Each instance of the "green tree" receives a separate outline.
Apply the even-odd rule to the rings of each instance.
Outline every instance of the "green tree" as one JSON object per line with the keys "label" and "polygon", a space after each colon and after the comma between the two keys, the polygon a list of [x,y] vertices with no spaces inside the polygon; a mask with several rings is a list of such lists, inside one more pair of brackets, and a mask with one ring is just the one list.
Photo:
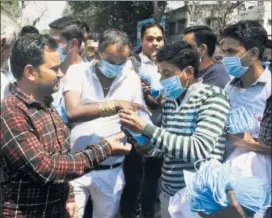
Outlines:
{"label": "green tree", "polygon": [[22,11],[20,6],[20,2],[17,0],[11,0],[9,1],[1,1],[1,11],[5,11],[4,12],[15,20],[18,20],[21,16],[21,11]]}
{"label": "green tree", "polygon": [[167,3],[166,1],[161,1],[157,2],[153,1],[87,1],[89,2],[83,1],[68,1],[68,7],[63,14],[68,15],[72,15],[77,17],[89,24],[92,31],[96,32],[100,32],[108,28],[117,28],[124,31],[129,35],[133,42],[135,41],[136,37],[137,22],[141,20],[153,17],[158,21],[159,21],[165,10]]}

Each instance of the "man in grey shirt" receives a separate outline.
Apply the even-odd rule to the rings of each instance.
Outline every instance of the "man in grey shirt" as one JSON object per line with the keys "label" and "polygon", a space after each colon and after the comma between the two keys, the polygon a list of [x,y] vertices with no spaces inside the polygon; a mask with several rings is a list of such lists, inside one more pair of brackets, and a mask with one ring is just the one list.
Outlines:
{"label": "man in grey shirt", "polygon": [[187,41],[187,42],[196,47],[198,51],[200,56],[199,77],[203,79],[203,83],[217,86],[223,89],[227,83],[228,83],[230,79],[229,75],[221,63],[217,63],[212,59],[216,46],[217,38],[215,34],[209,27],[205,26],[193,26],[185,29],[184,34],[183,40]]}

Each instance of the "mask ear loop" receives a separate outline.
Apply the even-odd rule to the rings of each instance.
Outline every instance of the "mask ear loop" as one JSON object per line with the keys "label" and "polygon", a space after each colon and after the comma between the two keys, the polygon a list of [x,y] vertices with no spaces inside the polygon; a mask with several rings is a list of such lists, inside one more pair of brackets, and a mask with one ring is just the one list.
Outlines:
{"label": "mask ear loop", "polygon": [[[240,57],[240,63],[243,68],[241,61],[241,60],[246,54],[250,52],[250,50],[248,51]],[[245,67],[249,67],[252,63],[254,60],[259,59],[255,57],[255,58],[252,59],[248,65],[248,66]]]}
{"label": "mask ear loop", "polygon": [[[181,84],[183,88],[187,89],[188,89],[189,80],[188,78],[186,85],[183,87],[183,85]],[[180,80],[180,77],[185,70],[186,72],[186,68],[184,68],[181,73],[180,73],[178,77],[179,77]],[[180,83],[181,83],[181,82],[180,81]]]}

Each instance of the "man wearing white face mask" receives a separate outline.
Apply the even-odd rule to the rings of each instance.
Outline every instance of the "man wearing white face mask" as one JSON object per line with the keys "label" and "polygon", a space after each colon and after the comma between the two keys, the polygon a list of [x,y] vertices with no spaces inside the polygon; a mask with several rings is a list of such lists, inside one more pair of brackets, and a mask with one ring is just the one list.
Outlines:
{"label": "man wearing white face mask", "polygon": [[[114,29],[109,29],[102,34],[99,41],[100,60],[73,65],[68,70],[64,80],[64,89],[65,103],[68,117],[74,124],[71,133],[71,144],[74,144],[71,150],[84,150],[84,143],[98,141],[102,138],[115,134],[121,131],[121,126],[118,111],[125,108],[137,111],[140,108],[144,109],[144,103],[140,79],[133,70],[131,64],[128,60],[130,49],[130,44],[128,36],[124,32]],[[108,158],[98,167],[92,172],[72,182],[75,192],[75,200],[79,210],[79,218],[83,217],[85,204],[90,196],[93,202],[93,218],[113,218],[117,213],[122,192],[125,184],[122,165],[125,153],[124,151],[124,155]],[[146,119],[149,120],[148,114],[145,114]]]}
{"label": "man wearing white face mask", "polygon": [[200,159],[214,158],[222,162],[225,149],[225,125],[230,107],[225,92],[221,89],[215,86],[203,84],[201,79],[197,79],[198,77],[199,56],[196,49],[191,45],[185,41],[181,41],[166,45],[158,51],[157,59],[161,76],[161,83],[167,96],[166,102],[164,103],[162,113],[162,128],[148,124],[140,118],[137,114],[130,110],[120,110],[121,123],[132,131],[143,135],[149,139],[150,143],[143,146],[140,150],[144,150],[147,146],[149,150],[148,155],[156,156],[163,154],[164,160],[162,168],[162,192],[160,196],[161,204],[161,217],[166,218],[170,218],[168,211],[170,197],[174,196],[179,190],[185,187],[183,170],[194,170],[194,162]]}
{"label": "man wearing white face mask", "polygon": [[[263,67],[261,60],[267,40],[267,34],[264,28],[256,21],[241,21],[226,28],[223,32],[223,37],[222,50],[224,54],[223,62],[229,74],[235,77],[226,87],[225,89],[229,97],[232,109],[238,109],[242,107],[246,108],[250,114],[244,120],[242,116],[236,117],[236,120],[233,125],[229,126],[228,131],[232,133],[228,135],[229,140],[235,147],[230,146],[229,148],[230,154],[227,159],[232,165],[241,169],[241,174],[244,176],[257,176],[271,183],[271,157],[257,152],[262,148],[251,146],[245,146],[236,142],[237,138],[232,134],[236,134],[240,138],[247,137],[248,133],[253,138],[258,139],[260,125],[263,115],[267,98],[271,95],[271,73],[268,68]],[[247,121],[252,119],[254,120],[249,127]]]}

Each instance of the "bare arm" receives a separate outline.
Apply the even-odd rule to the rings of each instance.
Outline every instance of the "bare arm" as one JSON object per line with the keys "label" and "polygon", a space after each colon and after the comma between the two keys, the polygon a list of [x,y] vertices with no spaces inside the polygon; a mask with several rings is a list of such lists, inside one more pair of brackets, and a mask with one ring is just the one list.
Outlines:
{"label": "bare arm", "polygon": [[66,109],[67,111],[67,115],[70,121],[75,122],[80,122],[89,121],[100,117],[99,108],[99,103],[86,105],[81,104],[81,95],[79,92],[73,91],[68,91],[64,93],[65,103]]}
{"label": "bare arm", "polygon": [[264,154],[269,155],[271,155],[272,150],[271,147],[272,146],[264,145],[254,140],[250,134],[248,133],[246,133],[241,135],[237,135],[227,134],[228,141],[229,140],[234,146],[239,147],[241,147],[249,149],[249,150]]}

